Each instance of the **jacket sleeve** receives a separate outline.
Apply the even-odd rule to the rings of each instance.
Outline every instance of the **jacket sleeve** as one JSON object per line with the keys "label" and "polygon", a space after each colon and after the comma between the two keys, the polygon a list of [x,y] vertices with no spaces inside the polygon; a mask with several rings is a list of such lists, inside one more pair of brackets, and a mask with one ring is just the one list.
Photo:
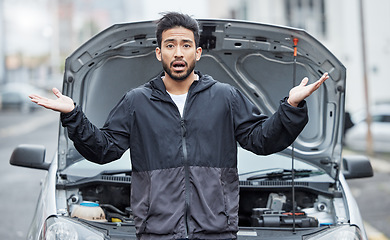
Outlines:
{"label": "jacket sleeve", "polygon": [[69,138],[73,141],[75,147],[81,155],[88,160],[100,164],[104,164],[119,159],[122,155],[129,147],[129,134],[130,130],[129,109],[129,105],[125,97],[123,97],[120,102],[116,105],[110,113],[103,127],[99,129],[91,123],[83,112],[80,106],[77,106],[72,112],[65,114],[61,114],[61,118],[62,126],[67,128]]}
{"label": "jacket sleeve", "polygon": [[236,139],[243,148],[261,155],[266,155],[278,152],[292,144],[304,128],[308,121],[307,106],[305,101],[301,102],[298,107],[293,107],[287,103],[286,98],[280,101],[280,105],[276,112],[270,117],[266,116],[260,112],[258,108],[252,103],[240,92],[236,89],[235,94],[233,108],[234,113],[235,131]]}

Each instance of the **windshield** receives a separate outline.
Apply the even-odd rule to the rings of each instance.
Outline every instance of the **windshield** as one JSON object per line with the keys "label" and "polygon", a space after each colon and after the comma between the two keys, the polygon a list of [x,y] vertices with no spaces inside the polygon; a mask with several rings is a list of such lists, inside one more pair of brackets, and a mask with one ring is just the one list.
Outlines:
{"label": "windshield", "polygon": [[[249,173],[259,173],[277,171],[281,169],[291,169],[292,163],[290,156],[279,154],[274,154],[266,156],[260,156],[239,147],[238,150],[238,163],[239,175],[245,175]],[[85,160],[78,161],[61,172],[64,174],[82,177],[92,177],[104,171],[122,171],[131,170],[130,153],[129,150],[124,153],[120,159],[107,164],[101,165]],[[318,168],[315,167],[298,159],[295,159],[294,164],[295,169],[318,171]]]}

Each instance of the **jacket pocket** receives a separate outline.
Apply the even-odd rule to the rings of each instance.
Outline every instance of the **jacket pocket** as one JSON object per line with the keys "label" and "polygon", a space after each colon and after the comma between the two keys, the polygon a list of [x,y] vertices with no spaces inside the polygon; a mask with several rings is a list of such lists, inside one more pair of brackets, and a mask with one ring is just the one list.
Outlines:
{"label": "jacket pocket", "polygon": [[190,203],[190,216],[191,216],[189,224],[190,228],[190,232],[197,233],[197,232],[212,233],[225,232],[230,230],[231,219],[235,217],[236,213],[230,209],[239,209],[231,206],[236,204],[235,195],[237,194],[237,200],[238,198],[238,192],[232,193],[227,193],[228,189],[226,189],[230,183],[225,182],[226,178],[223,174],[225,174],[224,170],[220,168],[200,167],[191,167],[191,181],[192,185]]}
{"label": "jacket pocket", "polygon": [[228,218],[228,229],[234,231],[238,230],[238,219],[239,197],[239,187],[238,172],[236,168],[223,168],[221,171],[221,180],[223,188],[225,200],[225,211]]}
{"label": "jacket pocket", "polygon": [[148,189],[148,198],[144,200],[147,202],[147,208],[142,211],[142,215],[138,223],[137,233],[141,234],[172,235],[180,233],[185,233],[184,212],[184,181],[183,168],[173,168],[169,169],[155,170],[149,172],[150,181],[150,185],[143,187]]}
{"label": "jacket pocket", "polygon": [[147,220],[149,215],[150,203],[150,193],[151,189],[150,182],[150,176],[148,172],[133,172],[132,175],[131,198],[131,205],[133,212],[134,216],[135,226],[137,230],[137,234],[145,232]]}

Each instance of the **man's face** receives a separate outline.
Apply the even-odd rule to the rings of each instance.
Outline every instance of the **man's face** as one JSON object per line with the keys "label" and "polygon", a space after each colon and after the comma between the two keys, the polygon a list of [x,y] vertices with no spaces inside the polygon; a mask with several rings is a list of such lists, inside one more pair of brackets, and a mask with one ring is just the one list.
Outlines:
{"label": "man's face", "polygon": [[166,74],[171,78],[176,81],[182,81],[187,79],[193,71],[195,66],[195,62],[199,60],[201,55],[202,49],[200,48],[196,48],[193,31],[182,27],[175,27],[167,30],[162,33],[162,37],[161,48],[156,48],[156,56],[158,60],[162,62],[163,68]]}

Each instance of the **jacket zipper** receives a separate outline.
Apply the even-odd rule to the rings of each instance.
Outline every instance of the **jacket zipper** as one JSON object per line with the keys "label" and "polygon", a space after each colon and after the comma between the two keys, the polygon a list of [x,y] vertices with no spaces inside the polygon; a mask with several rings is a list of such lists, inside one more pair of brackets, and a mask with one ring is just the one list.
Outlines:
{"label": "jacket zipper", "polygon": [[[190,195],[189,197],[190,191],[189,162],[188,157],[188,153],[186,141],[186,136],[187,132],[184,117],[186,113],[187,107],[189,100],[189,99],[191,95],[189,90],[185,101],[183,112],[183,114],[180,119],[182,135],[182,147],[184,164],[185,184],[185,217],[185,233],[186,239],[189,239],[189,233],[190,211]],[[192,84],[192,86],[190,88],[194,86]]]}
{"label": "jacket zipper", "polygon": [[[185,233],[186,239],[189,239],[189,229],[190,215],[189,210],[190,200],[189,191],[190,187],[189,168],[188,154],[186,140],[186,135],[187,131],[186,129],[184,117],[186,110],[187,103],[190,96],[190,91],[188,91],[187,97],[185,103],[183,112],[183,116],[180,117],[181,132],[182,144],[183,158],[184,162],[185,184],[185,210],[184,214],[185,226]],[[171,100],[171,102],[177,109],[180,116],[180,113],[175,103]]]}
{"label": "jacket zipper", "polygon": [[187,239],[189,238],[188,234],[189,230],[189,225],[188,227],[189,219],[189,206],[190,202],[189,195],[189,185],[190,187],[189,181],[190,183],[189,176],[189,169],[188,156],[186,142],[186,131],[185,122],[183,118],[181,118],[180,122],[181,122],[182,142],[182,146],[184,163],[185,181],[185,231],[186,229],[185,234]]}

